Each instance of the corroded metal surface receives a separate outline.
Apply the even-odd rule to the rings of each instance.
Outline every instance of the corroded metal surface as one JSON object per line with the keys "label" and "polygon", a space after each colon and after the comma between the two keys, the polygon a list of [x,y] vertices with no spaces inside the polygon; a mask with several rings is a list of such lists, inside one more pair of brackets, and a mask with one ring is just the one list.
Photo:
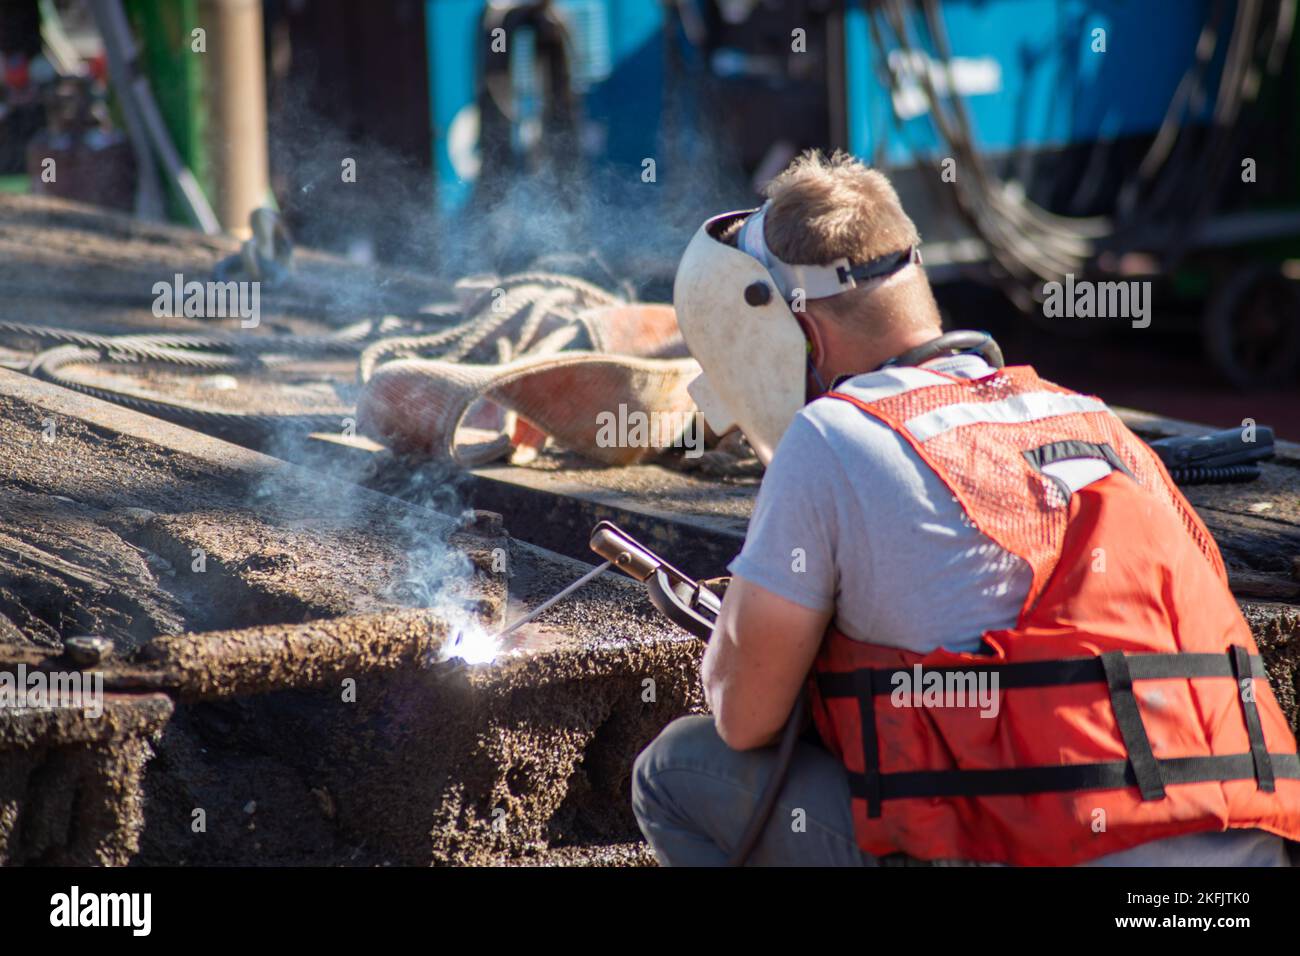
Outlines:
{"label": "corroded metal surface", "polygon": [[[701,647],[658,619],[636,586],[609,573],[584,589],[583,599],[552,608],[489,664],[473,666],[445,658],[456,621],[486,631],[575,578],[586,567],[516,540],[492,515],[460,520],[7,372],[0,372],[0,454],[6,458],[0,494],[27,509],[2,532],[23,543],[21,566],[51,577],[49,600],[34,608],[25,586],[3,599],[0,669],[72,667],[61,641],[93,629],[113,638],[116,651],[97,665],[111,702],[101,723],[60,710],[12,724],[0,737],[0,856],[12,862],[463,863],[530,857],[554,847],[600,847],[637,838],[626,797],[632,757],[669,719],[702,706],[696,670]],[[62,615],[70,593],[81,613]]]}

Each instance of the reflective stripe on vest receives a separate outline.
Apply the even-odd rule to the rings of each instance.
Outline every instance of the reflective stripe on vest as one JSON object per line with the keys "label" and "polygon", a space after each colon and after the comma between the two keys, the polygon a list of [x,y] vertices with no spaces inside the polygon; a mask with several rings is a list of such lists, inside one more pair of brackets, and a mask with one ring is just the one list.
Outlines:
{"label": "reflective stripe on vest", "polygon": [[906,420],[904,427],[917,441],[925,442],[954,428],[977,423],[1025,423],[1077,412],[1107,412],[1107,406],[1095,398],[1047,392],[1031,392],[994,402],[954,404]]}

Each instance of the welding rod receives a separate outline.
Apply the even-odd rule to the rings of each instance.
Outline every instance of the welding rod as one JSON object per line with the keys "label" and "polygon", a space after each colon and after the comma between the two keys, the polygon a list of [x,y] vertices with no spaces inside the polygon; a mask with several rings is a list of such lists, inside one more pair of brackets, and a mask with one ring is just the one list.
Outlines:
{"label": "welding rod", "polygon": [[509,634],[524,624],[530,622],[552,606],[587,583],[606,570],[613,564],[613,560],[606,560],[528,613],[518,619],[493,636],[493,640],[498,640]]}

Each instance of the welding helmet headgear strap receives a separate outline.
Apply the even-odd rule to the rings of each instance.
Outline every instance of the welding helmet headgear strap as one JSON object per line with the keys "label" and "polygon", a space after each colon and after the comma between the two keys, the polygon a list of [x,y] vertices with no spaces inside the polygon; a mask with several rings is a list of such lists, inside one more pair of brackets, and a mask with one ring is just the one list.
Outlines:
{"label": "welding helmet headgear strap", "polygon": [[769,201],[746,218],[736,238],[736,247],[764,265],[787,302],[793,301],[797,290],[802,290],[804,299],[813,300],[839,295],[875,280],[887,277],[914,263],[921,264],[920,250],[914,246],[856,264],[844,256],[824,265],[786,263],[770,250],[765,241],[765,217],[770,205]]}

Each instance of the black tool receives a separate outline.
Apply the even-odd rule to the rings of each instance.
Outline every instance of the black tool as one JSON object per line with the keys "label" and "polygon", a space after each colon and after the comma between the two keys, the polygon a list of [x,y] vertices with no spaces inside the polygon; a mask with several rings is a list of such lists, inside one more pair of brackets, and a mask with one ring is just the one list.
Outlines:
{"label": "black tool", "polygon": [[1176,436],[1156,440],[1148,443],[1165,465],[1174,481],[1181,485],[1250,481],[1260,476],[1257,461],[1274,456],[1274,431],[1266,426],[1255,426],[1250,441],[1246,436],[1246,429],[1228,429],[1201,436]]}

